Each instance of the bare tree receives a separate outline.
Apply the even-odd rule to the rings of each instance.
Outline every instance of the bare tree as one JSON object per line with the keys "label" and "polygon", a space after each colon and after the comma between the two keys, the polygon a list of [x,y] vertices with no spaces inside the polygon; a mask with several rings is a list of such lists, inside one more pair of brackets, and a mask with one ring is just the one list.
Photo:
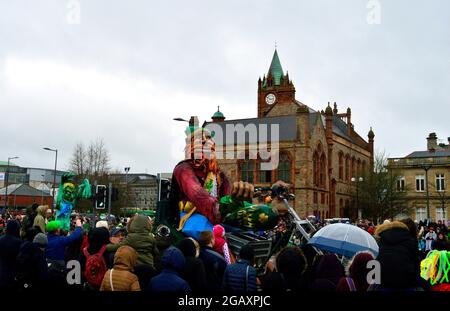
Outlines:
{"label": "bare tree", "polygon": [[360,201],[363,207],[363,213],[365,217],[381,221],[387,218],[392,218],[401,214],[409,214],[412,207],[408,207],[405,200],[406,191],[398,191],[396,188],[396,183],[399,176],[394,170],[387,171],[387,159],[384,153],[379,153],[375,156],[374,163],[374,171],[369,173],[365,176],[364,180],[360,185]]}
{"label": "bare tree", "polygon": [[86,154],[85,149],[83,144],[84,143],[78,142],[74,148],[73,152],[72,157],[70,160],[69,167],[70,171],[74,172],[78,175],[84,176],[86,167],[85,166],[86,158]]}
{"label": "bare tree", "polygon": [[70,161],[69,166],[70,170],[76,173],[80,176],[85,177],[101,176],[109,173],[110,167],[110,156],[105,144],[102,139],[98,139],[94,142],[91,142],[87,148],[84,147],[83,143],[77,143],[74,149],[72,157]]}

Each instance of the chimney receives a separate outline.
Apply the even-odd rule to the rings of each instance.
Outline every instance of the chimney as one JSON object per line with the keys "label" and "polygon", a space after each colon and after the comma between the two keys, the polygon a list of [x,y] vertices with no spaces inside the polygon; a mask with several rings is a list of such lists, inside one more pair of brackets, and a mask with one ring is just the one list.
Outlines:
{"label": "chimney", "polygon": [[437,137],[436,133],[433,132],[432,134],[431,132],[427,138],[427,147],[428,151],[435,151],[437,148]]}

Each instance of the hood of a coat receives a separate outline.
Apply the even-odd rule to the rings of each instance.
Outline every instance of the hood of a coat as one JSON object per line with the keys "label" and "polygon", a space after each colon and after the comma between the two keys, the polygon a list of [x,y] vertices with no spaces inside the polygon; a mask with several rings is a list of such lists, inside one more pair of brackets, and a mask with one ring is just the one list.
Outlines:
{"label": "hood of a coat", "polygon": [[161,260],[161,264],[163,268],[170,269],[177,271],[182,271],[185,265],[185,257],[181,251],[177,248],[173,247],[168,247],[164,252],[163,256]]}
{"label": "hood of a coat", "polygon": [[316,270],[316,279],[327,279],[331,281],[336,284],[340,278],[344,276],[345,272],[344,268],[337,257],[333,254],[326,254],[321,257]]}
{"label": "hood of a coat", "polygon": [[6,234],[14,236],[18,238],[20,237],[20,224],[15,220],[9,220],[7,223],[6,230]]}
{"label": "hood of a coat", "polygon": [[411,239],[411,236],[407,226],[403,223],[398,221],[388,223],[384,224],[378,227],[374,235],[381,240],[379,241],[384,244],[390,244],[388,245],[398,244]]}
{"label": "hood of a coat", "polygon": [[134,268],[136,264],[138,256],[138,253],[131,247],[126,245],[124,246],[119,247],[115,254],[114,259],[114,269],[132,271]]}
{"label": "hood of a coat", "polygon": [[45,218],[46,214],[46,213],[48,206],[43,205],[39,206],[36,210],[37,214],[40,215]]}
{"label": "hood of a coat", "polygon": [[151,231],[151,225],[148,217],[143,215],[135,215],[130,221],[129,227],[128,228],[128,232],[131,233],[150,233]]}

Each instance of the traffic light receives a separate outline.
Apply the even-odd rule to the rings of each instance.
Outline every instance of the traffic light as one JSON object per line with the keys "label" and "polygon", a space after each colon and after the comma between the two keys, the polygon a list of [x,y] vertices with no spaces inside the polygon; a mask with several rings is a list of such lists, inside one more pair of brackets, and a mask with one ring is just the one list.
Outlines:
{"label": "traffic light", "polygon": [[105,209],[107,205],[107,186],[103,185],[97,185],[96,188],[95,205],[96,209]]}
{"label": "traffic light", "polygon": [[111,199],[112,201],[116,201],[119,200],[119,189],[114,187],[112,189],[112,194]]}
{"label": "traffic light", "polygon": [[170,180],[165,179],[161,179],[160,182],[160,194],[159,201],[160,201],[169,200],[170,190],[171,185]]}

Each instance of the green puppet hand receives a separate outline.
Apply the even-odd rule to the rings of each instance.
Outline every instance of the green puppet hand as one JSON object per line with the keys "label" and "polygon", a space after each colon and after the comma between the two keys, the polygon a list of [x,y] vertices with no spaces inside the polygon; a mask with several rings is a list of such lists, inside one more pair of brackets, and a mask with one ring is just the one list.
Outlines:
{"label": "green puppet hand", "polygon": [[78,186],[78,198],[87,199],[91,198],[92,195],[91,190],[90,184],[88,180],[89,179],[84,179],[82,183]]}

